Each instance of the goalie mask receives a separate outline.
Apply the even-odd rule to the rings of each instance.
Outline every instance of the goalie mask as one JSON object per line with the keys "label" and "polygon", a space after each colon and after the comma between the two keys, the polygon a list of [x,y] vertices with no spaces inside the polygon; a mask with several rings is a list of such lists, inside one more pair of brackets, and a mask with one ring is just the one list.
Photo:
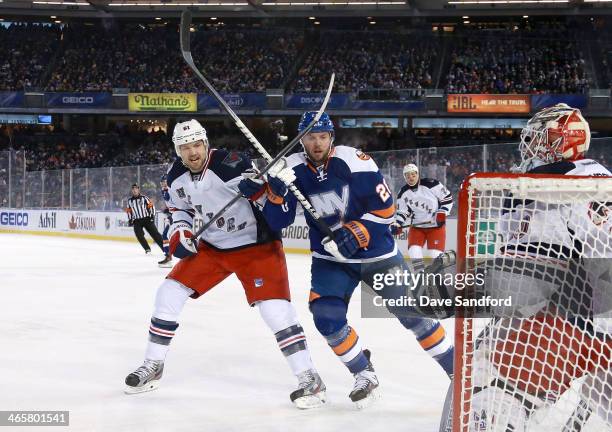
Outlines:
{"label": "goalie mask", "polygon": [[521,142],[519,148],[521,155],[521,170],[524,172],[540,164],[546,164],[563,160],[574,160],[581,159],[589,148],[590,140],[590,128],[580,111],[565,104],[558,104],[552,107],[547,108],[539,112],[531,118],[521,132]]}

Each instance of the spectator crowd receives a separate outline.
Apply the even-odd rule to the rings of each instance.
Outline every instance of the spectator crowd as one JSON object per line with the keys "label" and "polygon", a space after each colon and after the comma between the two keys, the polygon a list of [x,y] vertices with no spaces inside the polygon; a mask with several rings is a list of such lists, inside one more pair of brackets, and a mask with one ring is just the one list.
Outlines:
{"label": "spectator crowd", "polygon": [[431,37],[418,37],[388,32],[344,32],[338,31],[321,34],[318,42],[314,46],[299,69],[296,78],[291,84],[290,89],[299,92],[317,92],[326,89],[331,71],[336,73],[335,89],[339,92],[354,92],[370,88],[411,88],[415,89],[432,88],[435,61],[439,54],[439,42]]}
{"label": "spectator crowd", "polygon": [[[282,27],[263,28],[247,27],[202,27],[193,33],[193,54],[199,66],[222,92],[262,92],[270,88],[282,88],[289,92],[318,92],[325,88],[332,71],[336,73],[335,92],[354,92],[370,89],[428,89],[445,86],[448,93],[585,93],[596,79],[609,80],[610,51],[608,46],[597,46],[603,55],[593,59],[595,68],[607,71],[600,77],[590,76],[585,57],[585,35],[571,32],[566,26],[558,25],[551,28],[492,31],[484,29],[459,29],[450,36],[423,30],[404,31],[324,30],[314,32]],[[147,25],[114,21],[97,23],[39,24],[8,24],[0,27],[0,90],[20,90],[32,88],[48,91],[110,91],[114,88],[151,92],[205,91],[182,61],[179,48],[179,34],[176,24]]]}

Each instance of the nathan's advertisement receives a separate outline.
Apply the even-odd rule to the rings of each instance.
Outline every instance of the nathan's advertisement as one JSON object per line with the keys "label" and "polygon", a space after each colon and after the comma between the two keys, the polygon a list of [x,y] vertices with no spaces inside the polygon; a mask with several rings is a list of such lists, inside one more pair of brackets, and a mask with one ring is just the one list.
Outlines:
{"label": "nathan's advertisement", "polygon": [[128,103],[129,111],[150,111],[173,112],[193,112],[197,111],[197,94],[193,93],[128,93]]}

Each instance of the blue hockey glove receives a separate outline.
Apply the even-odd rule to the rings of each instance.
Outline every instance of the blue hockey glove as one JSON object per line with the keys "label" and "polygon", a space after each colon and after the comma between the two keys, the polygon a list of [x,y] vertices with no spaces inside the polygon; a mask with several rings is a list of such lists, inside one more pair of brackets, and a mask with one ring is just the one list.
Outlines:
{"label": "blue hockey glove", "polygon": [[366,227],[361,223],[357,221],[350,221],[341,228],[334,232],[334,240],[337,245],[339,252],[346,258],[352,257],[358,250],[368,246],[370,239],[369,233]]}
{"label": "blue hockey glove", "polygon": [[259,173],[255,168],[250,168],[242,173],[243,179],[239,182],[238,187],[243,196],[252,201],[256,200],[262,195],[265,190],[265,181],[261,178],[256,178]]}

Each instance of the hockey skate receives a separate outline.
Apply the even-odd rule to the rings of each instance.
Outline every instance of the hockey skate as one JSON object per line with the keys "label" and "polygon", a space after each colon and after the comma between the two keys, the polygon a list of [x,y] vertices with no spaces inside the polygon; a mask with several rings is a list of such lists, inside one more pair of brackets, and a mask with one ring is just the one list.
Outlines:
{"label": "hockey skate", "polygon": [[457,260],[456,256],[456,252],[453,250],[446,250],[432,260],[431,264],[427,267],[427,271],[432,273],[436,273],[448,267],[455,265]]}
{"label": "hockey skate", "polygon": [[171,268],[173,264],[172,261],[172,256],[170,255],[166,255],[164,259],[158,262],[158,266],[161,268]]}
{"label": "hockey skate", "polygon": [[290,398],[297,408],[302,409],[309,409],[322,406],[326,401],[326,388],[319,375],[315,370],[311,369],[298,375],[299,384],[297,389],[290,394]]}
{"label": "hockey skate", "polygon": [[135,394],[155,390],[159,385],[159,381],[163,373],[164,364],[163,361],[145,360],[144,364],[135,371],[129,374],[125,379],[126,387],[124,391],[127,394]]}
{"label": "hockey skate", "polygon": [[364,354],[367,358],[369,362],[368,367],[364,370],[353,375],[356,380],[353,389],[349,395],[350,399],[356,404],[357,409],[363,409],[369,406],[381,397],[380,396],[378,389],[379,384],[374,369],[370,360],[371,353],[368,349],[364,350]]}

